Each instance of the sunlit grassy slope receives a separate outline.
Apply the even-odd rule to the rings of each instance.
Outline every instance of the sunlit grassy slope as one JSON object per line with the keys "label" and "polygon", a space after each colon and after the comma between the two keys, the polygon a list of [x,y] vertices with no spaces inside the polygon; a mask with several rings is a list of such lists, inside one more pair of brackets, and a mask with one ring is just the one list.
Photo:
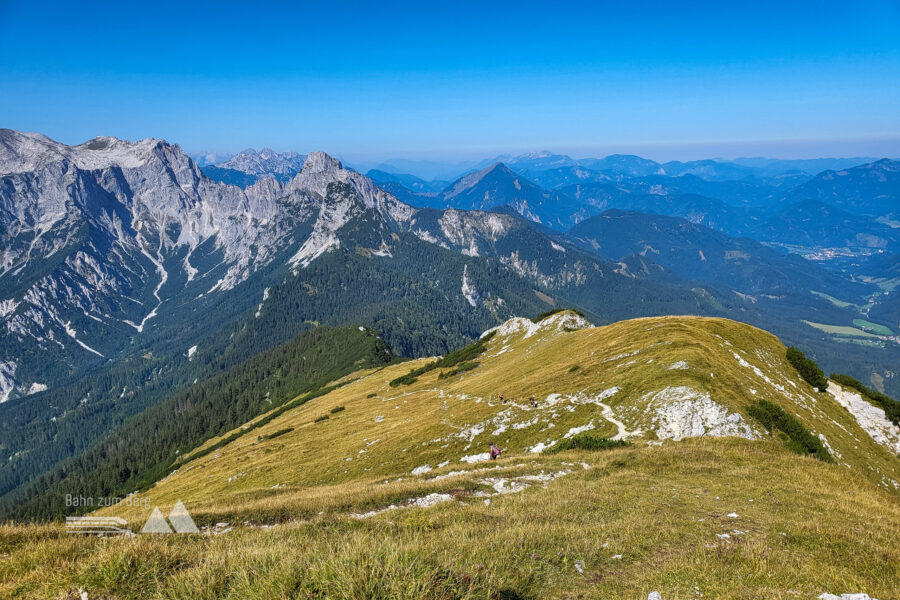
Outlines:
{"label": "sunlit grassy slope", "polygon": [[[168,512],[180,498],[207,534],[75,540],[56,525],[0,527],[0,596],[59,597],[82,587],[95,597],[253,598],[644,598],[655,589],[667,598],[814,598],[823,593],[865,592],[881,600],[900,597],[900,504],[895,482],[900,480],[900,460],[870,437],[830,394],[814,392],[785,361],[782,343],[764,331],[726,320],[688,317],[641,319],[590,329],[573,313],[560,313],[535,325],[525,319],[508,322],[495,333],[474,369],[442,380],[437,368],[410,385],[390,386],[392,380],[429,361],[422,360],[353,375],[343,386],[286,413],[217,450],[182,461],[178,470],[137,498]],[[746,412],[760,398],[779,405],[827,443],[833,464],[790,453]],[[553,455],[540,451],[582,432],[629,440],[629,447],[599,452],[569,451]],[[138,531],[150,509],[119,506],[99,513],[122,515]],[[492,440],[506,450],[499,462],[480,461]]]}
{"label": "sunlit grassy slope", "polygon": [[[706,395],[726,412],[740,415],[741,423],[733,429],[764,438],[764,430],[746,414],[746,407],[762,397],[787,409],[816,434],[824,435],[837,460],[879,482],[900,481],[900,461],[870,438],[829,394],[815,393],[785,360],[783,344],[766,332],[728,320],[687,317],[640,319],[603,327],[570,330],[579,325],[577,316],[564,313],[547,318],[538,327],[523,319],[506,324],[489,343],[477,369],[446,379],[439,379],[440,370],[430,371],[412,385],[391,387],[388,382],[429,360],[422,360],[361,374],[354,382],[310,402],[196,461],[189,461],[147,493],[156,503],[166,503],[181,499],[205,506],[234,505],[233,496],[278,485],[290,488],[340,484],[344,482],[410,475],[412,469],[442,466],[450,470],[468,464],[460,460],[487,452],[491,440],[506,449],[508,455],[531,455],[530,450],[562,439],[574,428],[594,427],[594,433],[613,436],[620,432],[597,402],[608,405],[615,420],[621,421],[635,444],[658,438],[659,412],[680,399]],[[266,441],[258,439],[289,428],[293,430]],[[329,414],[338,405],[346,408],[341,413]],[[529,406],[533,394],[538,406]]]}

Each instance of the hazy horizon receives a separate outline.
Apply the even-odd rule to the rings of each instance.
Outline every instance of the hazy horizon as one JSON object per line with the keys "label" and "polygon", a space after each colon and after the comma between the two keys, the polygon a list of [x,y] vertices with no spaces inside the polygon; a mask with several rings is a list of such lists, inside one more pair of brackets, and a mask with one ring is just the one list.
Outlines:
{"label": "hazy horizon", "polygon": [[[561,147],[544,146],[511,148],[486,148],[480,151],[453,152],[437,150],[384,152],[380,154],[362,154],[342,152],[338,149],[305,148],[301,145],[276,147],[263,141],[243,147],[226,149],[182,147],[190,154],[213,153],[224,155],[234,155],[248,149],[261,150],[266,147],[279,152],[295,152],[304,153],[321,150],[345,160],[366,163],[390,162],[394,160],[427,161],[445,164],[478,161],[495,157],[514,156],[545,152],[569,156],[575,159],[600,158],[617,154],[634,155],[660,162],[709,159],[727,161],[756,158],[780,160],[844,159],[861,158],[900,158],[900,138],[883,140],[815,140],[763,141],[710,144],[703,143],[674,145],[660,144],[634,145],[600,145],[593,147]],[[178,140],[166,140],[177,144]]]}
{"label": "hazy horizon", "polygon": [[[467,151],[456,152],[437,150],[383,152],[375,154],[362,154],[335,149],[306,147],[302,141],[296,144],[280,147],[262,140],[258,143],[242,146],[230,145],[226,149],[202,146],[195,147],[187,146],[179,140],[156,135],[144,137],[163,139],[170,143],[179,145],[188,155],[215,154],[221,156],[232,156],[248,150],[260,151],[266,147],[279,153],[294,152],[304,154],[315,151],[323,151],[342,160],[367,164],[387,163],[398,160],[447,164],[477,162],[489,159],[545,153],[568,156],[575,159],[601,158],[612,155],[634,155],[659,162],[705,160],[731,161],[745,159],[800,160],[869,158],[900,160],[900,137],[868,140],[759,140],[711,143],[702,142],[677,144],[611,145],[600,145],[589,147],[563,147],[543,146],[512,148],[485,148],[469,147]],[[65,139],[43,131],[19,129],[24,132],[45,135],[58,142],[73,146],[85,143],[96,137],[107,136],[134,142],[146,138],[126,137],[106,131],[84,138]]]}
{"label": "hazy horizon", "polygon": [[[752,9],[705,1],[685,6],[646,1],[625,5],[591,4],[494,3],[480,6],[388,2],[376,6],[351,2],[339,11],[324,5],[275,4],[250,11],[242,4],[227,1],[210,5],[161,2],[146,6],[139,18],[121,19],[121,5],[105,1],[80,6],[56,1],[38,4],[16,0],[0,4],[0,32],[5,42],[0,64],[5,93],[0,98],[0,126],[43,133],[71,145],[101,134],[128,139],[162,137],[189,149],[234,153],[248,147],[303,151],[322,149],[352,162],[375,163],[395,157],[459,161],[544,150],[580,156],[628,152],[657,160],[750,156],[785,158],[848,156],[900,156],[900,6],[888,0],[861,6],[825,1],[812,10],[802,5],[762,2]],[[35,43],[33,23],[40,23],[40,43]]]}

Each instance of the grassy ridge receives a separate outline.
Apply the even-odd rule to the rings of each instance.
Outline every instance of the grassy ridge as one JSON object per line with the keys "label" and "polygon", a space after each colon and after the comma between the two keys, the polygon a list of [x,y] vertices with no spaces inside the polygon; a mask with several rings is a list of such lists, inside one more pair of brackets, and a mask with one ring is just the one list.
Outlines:
{"label": "grassy ridge", "polygon": [[[416,368],[436,361],[427,359],[359,372],[337,389],[281,413],[246,436],[242,427],[206,442],[219,450],[178,462],[178,471],[141,495],[161,505],[182,498],[190,507],[226,505],[233,511],[252,498],[268,498],[274,485],[298,489],[349,484],[360,480],[407,478],[413,470],[447,464],[449,469],[467,466],[463,458],[485,454],[491,441],[505,449],[504,456],[531,458],[579,433],[603,438],[622,433],[593,399],[600,395],[627,432],[642,432],[631,443],[658,439],[655,416],[672,391],[690,390],[698,397],[706,395],[732,419],[741,417],[759,439],[770,437],[747,410],[761,399],[777,405],[817,438],[822,434],[844,469],[856,470],[883,486],[900,480],[900,465],[892,452],[876,443],[830,394],[816,394],[785,359],[785,347],[768,333],[731,321],[690,317],[643,319],[596,328],[566,332],[564,323],[549,319],[536,331],[497,335],[487,343],[478,368],[443,380],[439,370],[431,370],[400,390],[389,383]],[[313,420],[341,406],[340,418],[313,424]],[[258,443],[257,438],[289,427],[292,432]],[[236,433],[228,444],[218,444]],[[581,367],[571,372],[573,362]]]}

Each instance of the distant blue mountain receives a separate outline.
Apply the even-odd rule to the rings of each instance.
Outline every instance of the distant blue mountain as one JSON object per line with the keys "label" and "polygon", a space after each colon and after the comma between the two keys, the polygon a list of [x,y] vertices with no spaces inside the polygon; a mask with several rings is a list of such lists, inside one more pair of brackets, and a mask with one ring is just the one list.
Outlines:
{"label": "distant blue mountain", "polygon": [[439,180],[435,180],[427,181],[414,175],[402,173],[391,173],[376,169],[371,169],[365,175],[378,184],[396,183],[403,186],[414,193],[435,193],[440,191],[448,185],[449,181]]}
{"label": "distant blue mountain", "polygon": [[871,157],[841,158],[791,159],[778,159],[758,157],[743,157],[729,161],[735,164],[773,173],[782,173],[790,171],[801,171],[814,175],[826,170],[839,170],[869,163],[876,162],[879,158]]}
{"label": "distant blue mountain", "polygon": [[811,199],[830,204],[851,213],[876,217],[896,215],[900,215],[900,161],[884,159],[847,169],[824,171],[808,182],[792,190],[788,198],[795,201]]}

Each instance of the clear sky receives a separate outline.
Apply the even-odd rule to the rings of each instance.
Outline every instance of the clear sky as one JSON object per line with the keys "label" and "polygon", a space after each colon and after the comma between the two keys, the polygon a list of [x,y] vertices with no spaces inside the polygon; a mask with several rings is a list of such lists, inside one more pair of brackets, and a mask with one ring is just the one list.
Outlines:
{"label": "clear sky", "polygon": [[328,151],[357,161],[394,157],[457,159],[547,149],[582,156],[632,151],[656,159],[757,155],[785,157],[840,156],[900,156],[900,1],[716,2],[451,2],[169,2],[0,0],[0,126],[41,132],[67,143],[78,143],[100,134],[125,138],[164,137],[190,150],[238,151],[246,147]]}

